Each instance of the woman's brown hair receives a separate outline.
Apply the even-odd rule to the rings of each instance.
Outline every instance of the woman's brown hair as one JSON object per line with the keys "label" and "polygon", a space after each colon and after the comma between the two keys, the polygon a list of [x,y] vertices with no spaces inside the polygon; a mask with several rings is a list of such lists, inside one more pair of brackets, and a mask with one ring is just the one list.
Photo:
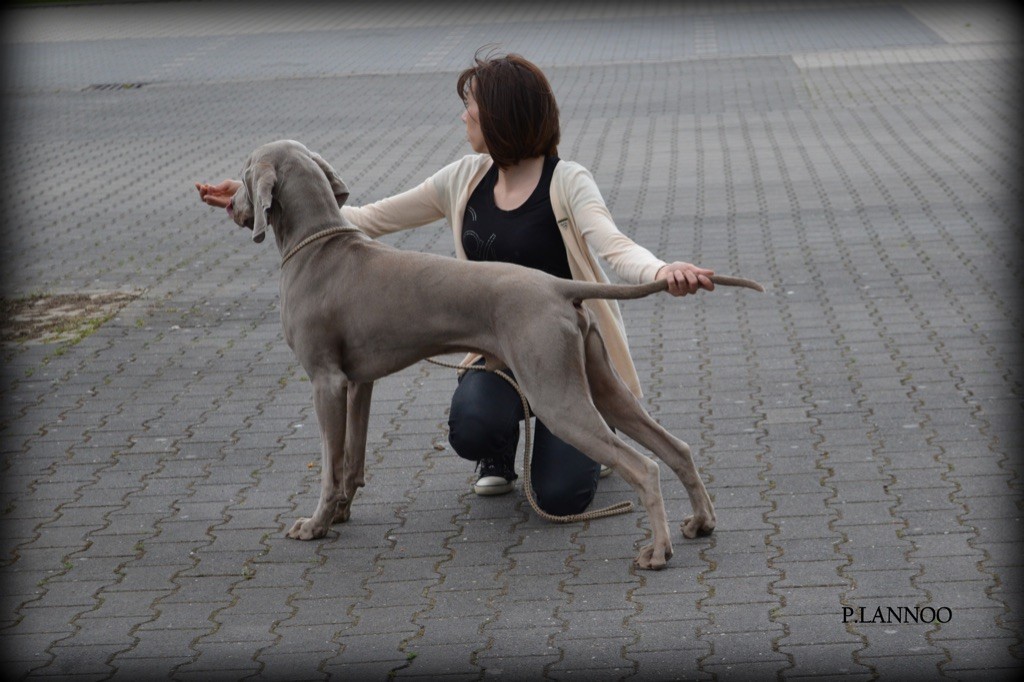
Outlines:
{"label": "woman's brown hair", "polygon": [[556,156],[560,135],[558,107],[549,82],[539,67],[517,54],[481,57],[479,51],[474,58],[474,65],[461,73],[457,83],[457,91],[464,104],[471,92],[478,106],[481,131],[489,153],[500,169],[514,166],[524,159],[542,156]]}

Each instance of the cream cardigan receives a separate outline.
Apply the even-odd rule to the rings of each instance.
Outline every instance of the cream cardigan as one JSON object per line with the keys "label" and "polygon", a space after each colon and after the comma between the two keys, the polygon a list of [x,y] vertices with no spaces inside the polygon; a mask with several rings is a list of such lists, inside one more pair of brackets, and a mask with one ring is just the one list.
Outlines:
{"label": "cream cardigan", "polygon": [[[666,264],[618,230],[590,172],[577,163],[562,160],[556,165],[551,183],[551,203],[566,249],[569,267],[574,280],[607,283],[607,277],[596,260],[595,254],[608,262],[619,277],[632,284],[654,281],[657,271]],[[374,237],[424,225],[444,217],[453,230],[456,255],[461,259],[467,258],[462,246],[462,226],[465,209],[472,192],[492,164],[492,158],[486,154],[473,154],[447,165],[415,188],[362,207],[343,206],[342,215],[369,236]],[[596,319],[613,365],[635,396],[642,397],[640,381],[630,356],[623,323],[617,302],[608,300],[590,300],[583,302]]]}

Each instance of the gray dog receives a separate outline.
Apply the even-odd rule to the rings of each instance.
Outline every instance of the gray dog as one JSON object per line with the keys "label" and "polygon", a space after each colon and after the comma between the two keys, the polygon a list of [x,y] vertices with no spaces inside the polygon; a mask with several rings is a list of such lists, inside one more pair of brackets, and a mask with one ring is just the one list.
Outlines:
{"label": "gray dog", "polygon": [[[261,243],[270,224],[283,257],[280,284],[281,314],[285,338],[310,378],[322,443],[322,480],[319,501],[311,517],[297,519],[287,536],[306,540],[325,536],[331,524],[347,521],[356,490],[364,484],[365,443],[373,382],[423,359],[446,353],[474,351],[484,354],[489,367],[508,366],[516,376],[534,413],[560,438],[618,473],[635,489],[648,514],[654,541],[641,549],[635,564],[642,569],[662,569],[673,554],[669,526],[660,487],[658,465],[617,438],[611,425],[651,450],[675,472],[687,491],[693,512],[681,525],[686,538],[712,532],[716,522],[713,507],[686,444],[669,433],[649,416],[610,364],[601,335],[581,302],[585,299],[633,299],[666,289],[664,280],[636,286],[576,282],[506,263],[471,263],[437,255],[402,251],[372,240],[346,221],[338,210],[350,194],[342,179],[321,157],[295,141],[277,141],[252,152],[242,171],[242,183],[227,209],[236,224],[253,229],[253,240]],[[761,288],[748,280],[715,276],[715,283]]]}

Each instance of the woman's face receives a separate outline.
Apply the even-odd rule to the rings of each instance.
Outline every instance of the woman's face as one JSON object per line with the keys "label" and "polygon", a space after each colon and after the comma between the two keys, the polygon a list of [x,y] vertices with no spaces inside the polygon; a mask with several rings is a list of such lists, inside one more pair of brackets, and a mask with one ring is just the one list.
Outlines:
{"label": "woman's face", "polygon": [[467,137],[472,149],[478,153],[487,153],[487,149],[479,122],[479,111],[477,103],[473,95],[473,90],[471,86],[468,93],[465,104],[465,110],[460,117],[465,124]]}

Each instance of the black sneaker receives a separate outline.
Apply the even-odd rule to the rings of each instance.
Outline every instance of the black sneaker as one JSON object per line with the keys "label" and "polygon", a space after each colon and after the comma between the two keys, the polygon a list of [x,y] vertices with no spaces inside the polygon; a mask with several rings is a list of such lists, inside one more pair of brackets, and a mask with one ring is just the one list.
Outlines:
{"label": "black sneaker", "polygon": [[511,492],[514,488],[513,483],[518,477],[511,463],[496,460],[488,458],[479,461],[480,477],[473,486],[473,490],[477,495],[484,496],[502,495]]}

